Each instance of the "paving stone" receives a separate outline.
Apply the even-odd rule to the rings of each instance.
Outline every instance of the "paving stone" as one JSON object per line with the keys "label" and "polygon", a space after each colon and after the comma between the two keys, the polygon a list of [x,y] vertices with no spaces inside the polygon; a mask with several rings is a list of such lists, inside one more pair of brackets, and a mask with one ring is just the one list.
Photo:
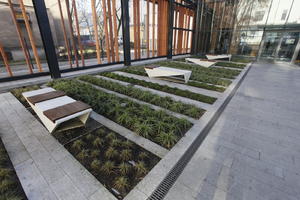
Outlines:
{"label": "paving stone", "polygon": [[61,177],[61,178],[54,182],[50,184],[51,189],[53,190],[60,200],[87,200],[87,198],[83,196],[83,195],[79,190],[79,189],[74,186],[70,179],[67,175],[65,175]]}
{"label": "paving stone", "polygon": [[[299,102],[296,104],[294,99],[299,99],[300,95],[299,90],[299,84],[294,81],[296,77],[300,77],[300,70],[289,66],[258,64],[254,64],[241,86],[204,141],[175,183],[179,182],[185,185],[170,190],[168,196],[173,197],[180,189],[185,190],[184,186],[198,193],[196,199],[207,200],[216,199],[271,200],[280,200],[284,199],[293,200],[300,199],[300,177],[299,140],[300,136],[299,113]],[[193,194],[187,194],[190,199],[194,199]]]}
{"label": "paving stone", "polygon": [[173,185],[171,190],[166,196],[164,199],[165,200],[195,200],[197,195],[197,193],[178,181]]}
{"label": "paving stone", "polygon": [[27,161],[15,166],[16,172],[19,178],[23,188],[29,200],[42,200],[40,199],[49,200],[58,200],[57,196],[54,193],[50,188],[50,187],[43,177],[32,159],[27,160]]}

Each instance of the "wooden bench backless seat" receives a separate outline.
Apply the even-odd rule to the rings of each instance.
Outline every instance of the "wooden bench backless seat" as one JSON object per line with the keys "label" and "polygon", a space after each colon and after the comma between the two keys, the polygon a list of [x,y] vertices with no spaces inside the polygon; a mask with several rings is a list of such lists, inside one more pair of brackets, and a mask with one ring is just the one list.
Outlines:
{"label": "wooden bench backless seat", "polygon": [[55,122],[55,121],[63,118],[74,114],[91,108],[90,106],[80,101],[76,101],[76,102],[71,103],[61,106],[48,110],[47,110],[43,112],[46,117],[53,122]]}
{"label": "wooden bench backless seat", "polygon": [[52,91],[54,92],[49,92],[33,96],[27,98],[28,101],[34,105],[37,103],[38,103],[48,100],[54,99],[60,97],[65,96],[65,93],[62,91]]}
{"label": "wooden bench backless seat", "polygon": [[149,69],[154,69],[160,67],[159,65],[147,65],[149,66],[145,66],[144,68]]}

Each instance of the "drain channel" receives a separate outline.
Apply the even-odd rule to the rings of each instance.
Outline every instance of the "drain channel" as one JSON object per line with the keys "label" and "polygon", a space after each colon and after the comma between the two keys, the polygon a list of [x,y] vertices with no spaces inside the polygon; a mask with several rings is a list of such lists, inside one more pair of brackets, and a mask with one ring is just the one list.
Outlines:
{"label": "drain channel", "polygon": [[233,97],[243,81],[250,70],[252,66],[252,64],[245,73],[234,89],[233,89],[228,97],[216,112],[210,121],[199,135],[187,150],[176,164],[167,175],[165,178],[148,198],[147,200],[162,200],[166,195],[177,179],[181,174],[188,163],[191,159],[194,154],[198,149],[206,137],[209,132],[220,116],[223,111],[224,111],[226,107]]}

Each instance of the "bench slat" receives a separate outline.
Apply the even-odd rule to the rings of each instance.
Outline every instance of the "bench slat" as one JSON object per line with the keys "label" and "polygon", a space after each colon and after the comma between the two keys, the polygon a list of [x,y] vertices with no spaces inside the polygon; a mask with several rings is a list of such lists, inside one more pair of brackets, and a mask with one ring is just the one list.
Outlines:
{"label": "bench slat", "polygon": [[55,121],[63,118],[77,113],[88,109],[91,108],[90,106],[80,101],[76,101],[76,102],[71,103],[48,110],[47,110],[43,112],[45,116],[53,122],[55,122]]}
{"label": "bench slat", "polygon": [[62,91],[55,91],[51,92],[48,92],[46,93],[33,96],[27,98],[28,101],[34,105],[37,103],[38,103],[49,100],[63,96],[65,96],[65,93]]}

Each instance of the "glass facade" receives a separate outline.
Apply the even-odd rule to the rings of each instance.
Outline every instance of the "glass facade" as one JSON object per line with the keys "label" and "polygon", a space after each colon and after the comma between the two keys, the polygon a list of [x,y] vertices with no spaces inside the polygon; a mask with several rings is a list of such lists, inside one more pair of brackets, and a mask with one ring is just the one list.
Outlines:
{"label": "glass facade", "polygon": [[222,0],[203,0],[201,5],[201,19],[200,36],[202,43],[197,45],[197,52],[201,54],[211,53],[214,54],[229,54],[263,58],[271,58],[274,60],[292,62],[296,63],[298,53],[300,25],[300,13],[296,11],[300,6],[300,1],[292,0]]}

